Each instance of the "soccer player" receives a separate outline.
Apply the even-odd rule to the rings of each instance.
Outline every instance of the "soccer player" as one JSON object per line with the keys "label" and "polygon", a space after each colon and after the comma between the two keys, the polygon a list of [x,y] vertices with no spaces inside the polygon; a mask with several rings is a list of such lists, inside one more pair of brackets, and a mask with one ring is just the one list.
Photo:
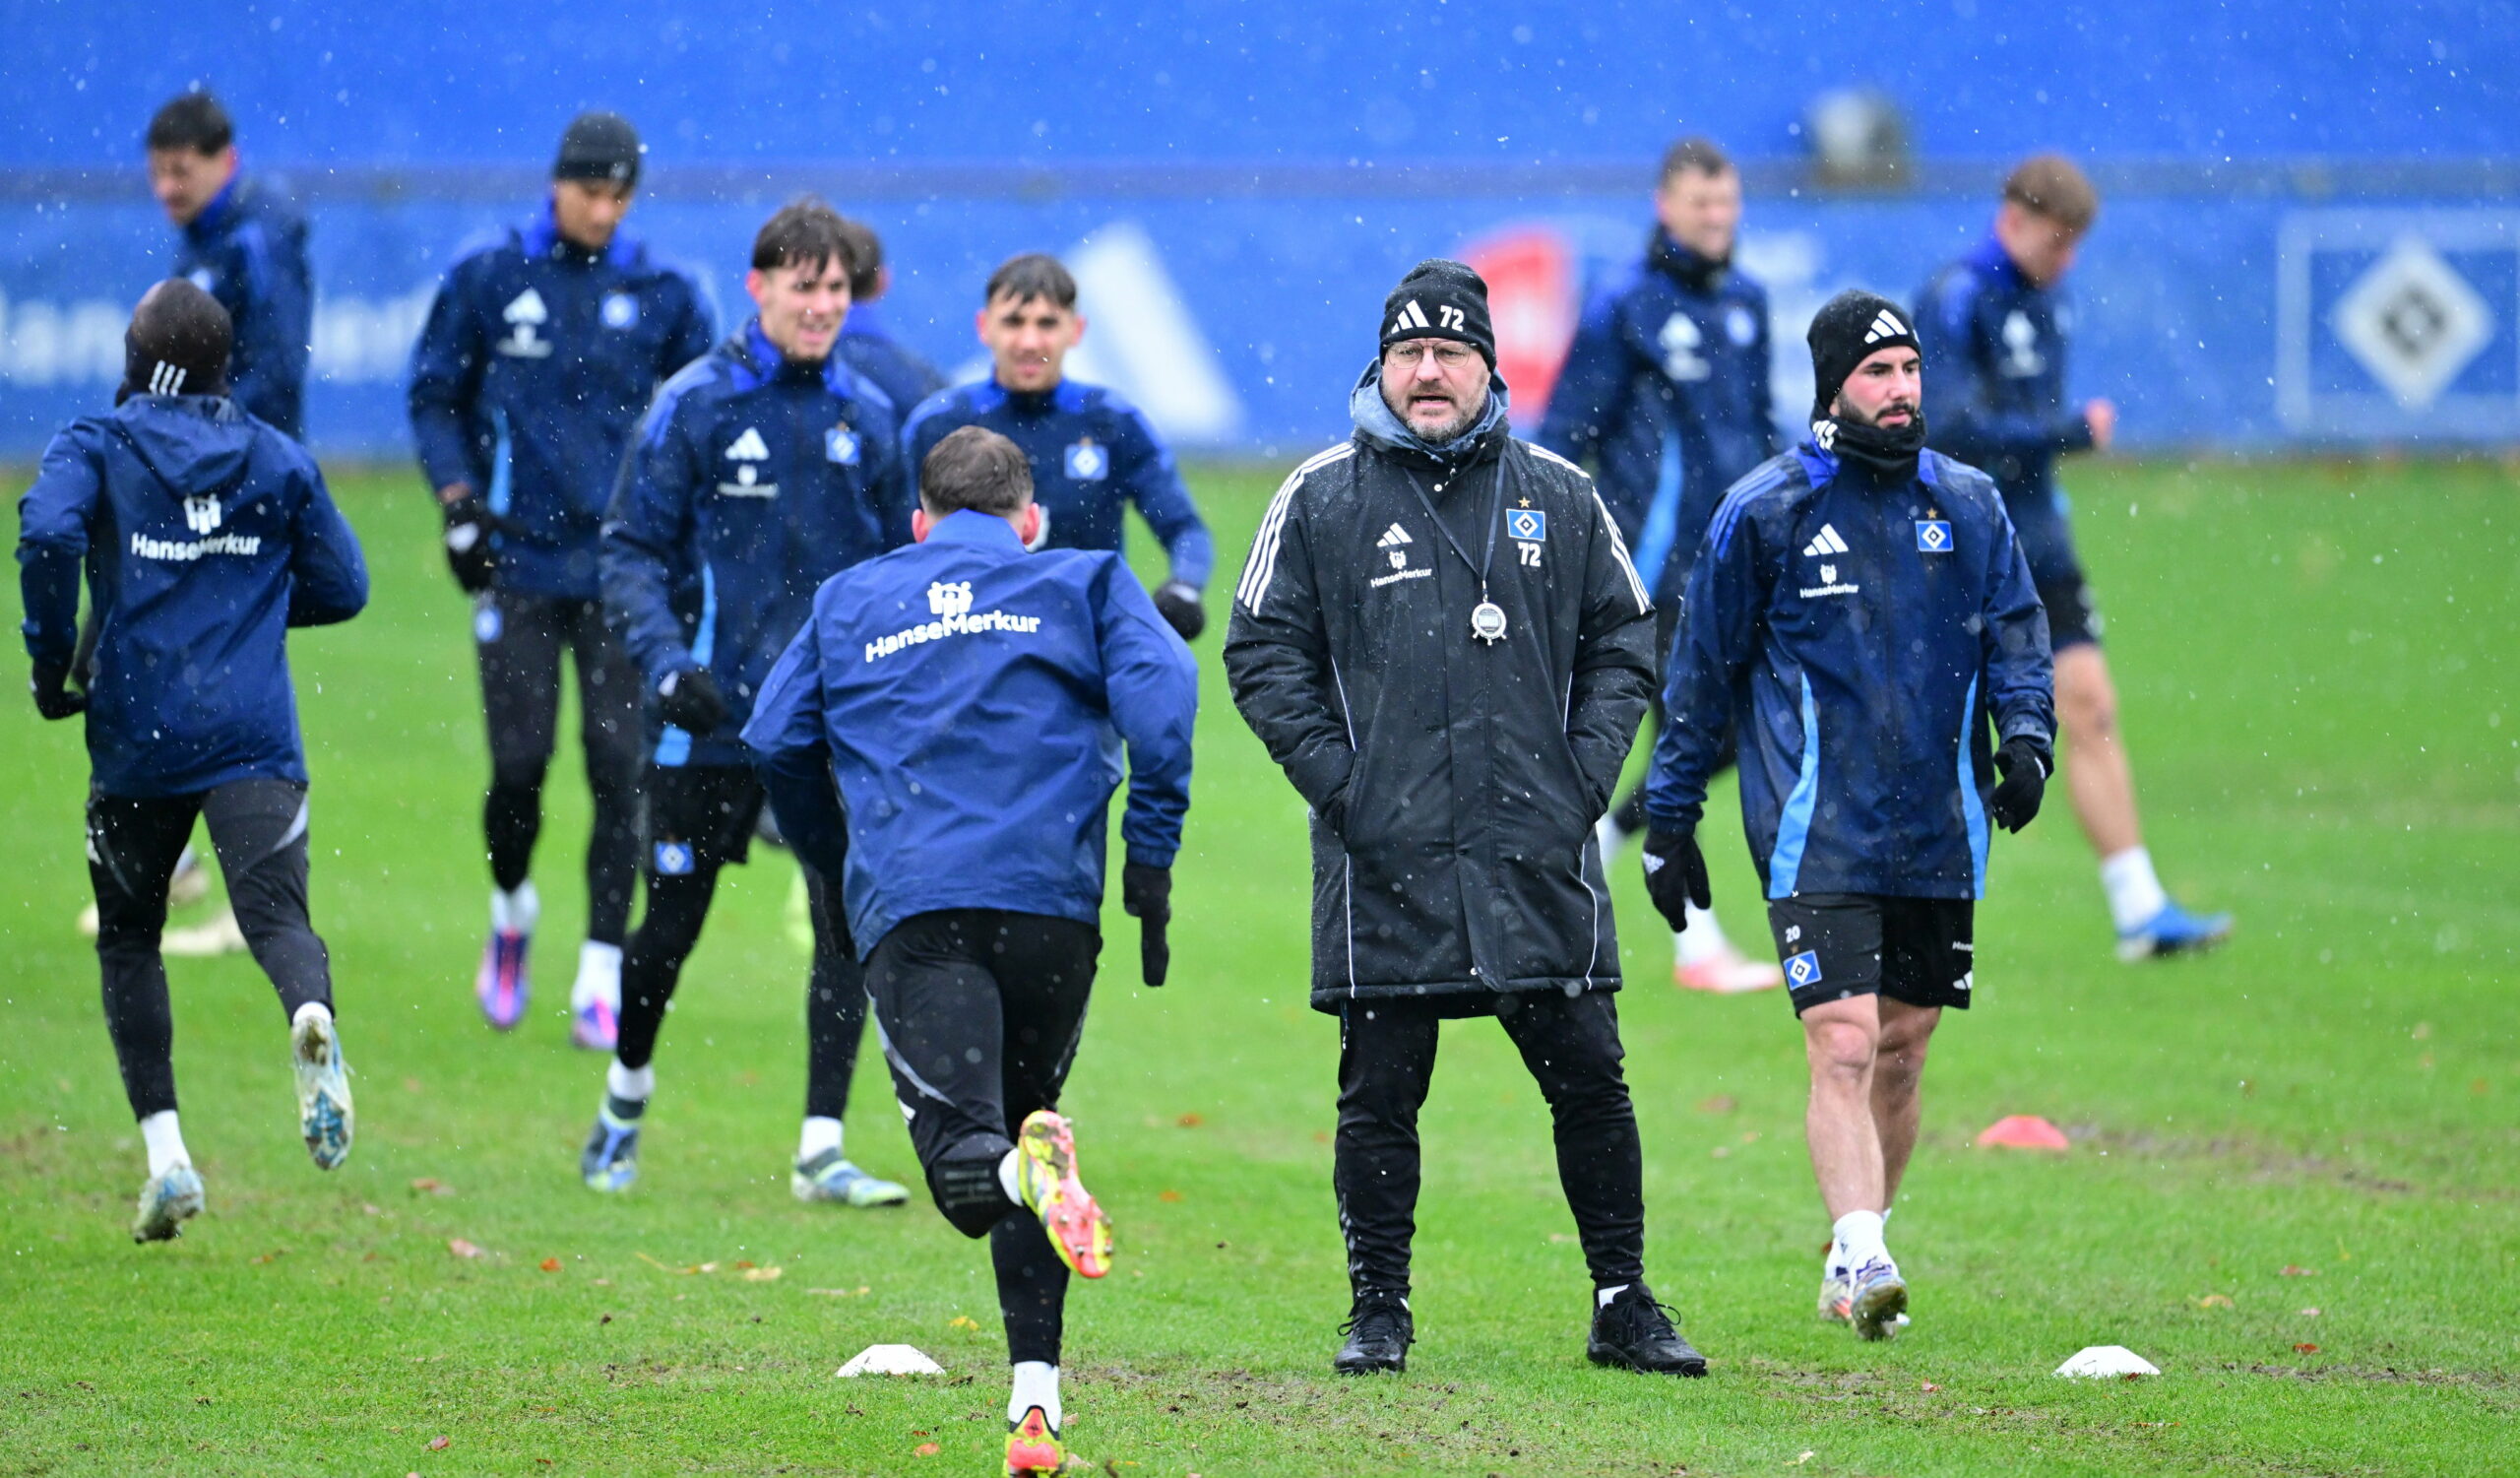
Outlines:
{"label": "soccer player", "polygon": [[530,1000],[529,951],[540,905],[529,871],[541,821],[541,792],[555,745],[564,650],[574,663],[594,824],[586,858],[588,923],[571,996],[572,1041],[604,1052],[615,1046],[621,958],[637,869],[642,683],[638,670],[602,617],[598,577],[598,529],[628,440],[660,382],[709,350],[713,335],[705,299],[689,275],[657,262],[622,224],[638,181],[643,147],[629,122],[609,112],[577,116],[560,139],[549,196],[537,217],[461,257],[446,274],[413,353],[409,405],[421,470],[442,506],[447,556],[458,585],[472,597],[492,771],[483,810],[492,922],[474,983],[480,1009],[493,1028],[516,1027]]}
{"label": "soccer player", "polygon": [[[599,537],[603,606],[641,671],[658,728],[643,785],[647,809],[646,909],[624,951],[619,1031],[604,1101],[581,1159],[581,1175],[592,1189],[620,1192],[635,1181],[642,1119],[656,1084],[652,1059],[665,1009],[705,921],[721,867],[745,860],[764,798],[739,739],[765,676],[809,613],[816,589],[833,574],[911,540],[892,403],[832,353],[850,303],[850,254],[839,216],[818,200],[782,208],[757,232],[746,287],[758,312],[728,339],[665,382],[637,432]],[[869,1176],[845,1157],[843,1117],[867,1008],[863,978],[835,896],[808,872],[813,957],[807,989],[808,1075],[805,1117],[789,1186],[799,1199],[861,1206],[903,1203],[906,1188]]]}
{"label": "soccer player", "polygon": [[1664,696],[1668,712],[1650,769],[1644,865],[1652,900],[1676,930],[1711,900],[1696,832],[1727,720],[1738,719],[1741,808],[1811,1070],[1805,1132],[1834,1236],[1824,1261],[1820,1313],[1874,1340],[1896,1332],[1909,1295],[1882,1230],[1918,1135],[1920,1075],[1940,1013],[1972,1002],[1975,900],[1984,895],[1991,823],[2016,832],[2036,814],[2052,762],[2053,710],[2046,618],[1999,494],[1986,475],[1923,448],[1920,349],[1904,313],[1884,298],[1850,290],[1826,303],[1808,331],[1816,388],[1812,437],[1734,485],[1718,509],[1692,571]]}
{"label": "soccer player", "polygon": [[872,228],[853,219],[844,217],[844,226],[857,266],[852,273],[850,310],[842,331],[838,353],[853,368],[884,391],[904,416],[947,385],[946,377],[919,355],[899,342],[882,323],[872,305],[889,292],[892,277],[880,238]]}
{"label": "soccer player", "polygon": [[1378,352],[1351,394],[1354,437],[1299,466],[1267,509],[1237,588],[1224,657],[1237,708],[1310,806],[1314,883],[1311,1003],[1342,1023],[1335,1187],[1350,1261],[1353,1309],[1333,1369],[1350,1374],[1403,1370],[1415,1327],[1408,1300],[1419,1163],[1417,1118],[1428,1091],[1443,1020],[1492,1015],[1515,1045],[1552,1110],[1558,1170],[1594,1284],[1588,1356],[1597,1363],[1695,1377],[1707,1368],[1645,1284],[1641,1154],[1612,996],[1620,983],[1615,932],[1593,833],[1636,736],[1653,684],[1652,603],[1591,480],[1567,461],[1510,435],[1484,281],[1457,261],[1420,263],[1388,296]]}
{"label": "soccer player", "polygon": [[[193,90],[167,102],[154,115],[144,140],[152,190],[179,236],[174,272],[213,294],[229,313],[232,330],[226,380],[232,402],[293,439],[301,435],[303,388],[310,354],[312,295],[303,219],[289,201],[241,174],[231,119],[209,93]],[[164,953],[201,956],[246,949],[230,902],[208,921],[164,933]],[[192,903],[207,895],[210,879],[188,845],[180,853],[170,884],[170,904]],[[96,633],[83,631],[79,667],[84,670]],[[94,933],[94,910],[82,914],[82,931]]]}
{"label": "soccer player", "polygon": [[[105,1018],[150,1166],[131,1231],[138,1242],[171,1239],[204,1207],[204,1188],[181,1135],[172,1065],[172,1019],[160,945],[169,876],[197,818],[206,818],[244,938],[278,992],[286,1023],[303,1139],[318,1168],[336,1169],[351,1150],[354,1115],[334,1011],[328,955],[308,919],[308,780],[286,660],[285,628],[346,621],[365,606],[368,579],[355,536],[333,505],[316,463],[293,441],[225,396],[232,333],[225,309],[192,282],[171,278],[144,295],[126,333],[126,371],[113,414],[80,418],[54,437],[20,507],[24,629],[38,712],[56,720],[84,711],[93,777],[87,823],[89,869],[99,913],[97,944]],[[83,570],[99,628],[86,690],[70,687]]]}
{"label": "soccer player", "polygon": [[849,927],[863,957],[892,1078],[937,1208],[965,1236],[989,1238],[1013,1375],[1006,1458],[1009,1475],[1061,1472],[1059,1364],[1068,1275],[1101,1278],[1110,1267],[1109,1222],[1078,1179],[1074,1132],[1056,1106],[1080,1038],[1100,952],[1108,804],[1127,752],[1123,906],[1140,920],[1143,980],[1166,983],[1170,873],[1188,802],[1197,682],[1194,661],[1115,552],[1025,550],[1040,521],[1024,453],[996,432],[969,426],[942,438],[922,464],[916,546],[855,566],[822,587],[809,619],[769,676],[744,735],[788,836],[811,867],[845,892]]}
{"label": "soccer player", "polygon": [[[1602,287],[1586,310],[1536,440],[1573,462],[1588,463],[1657,601],[1659,652],[1668,648],[1691,562],[1724,489],[1779,450],[1771,394],[1769,311],[1766,290],[1732,265],[1741,212],[1740,175],[1715,143],[1693,137],[1672,145],[1664,158],[1655,203],[1658,220],[1642,260]],[[1712,913],[1702,913],[1674,940],[1674,980],[1684,988],[1729,994],[1775,988],[1783,979],[1776,965],[1749,958],[1728,939]],[[1605,864],[1645,824],[1640,784],[1598,826]]]}
{"label": "soccer player", "polygon": [[1924,412],[1935,448],[1991,473],[2007,504],[2051,626],[2056,703],[2070,764],[2064,777],[2081,826],[2100,863],[2100,873],[2123,960],[2200,951],[2228,939],[2234,926],[2230,914],[2192,915],[2172,899],[2160,881],[2139,828],[2130,762],[2118,728],[2116,697],[2100,642],[2102,621],[2073,546],[2066,497],[2054,479],[2055,461],[2065,453],[2109,450],[2117,413],[2106,398],[2069,408],[2064,395],[2071,308],[2059,289],[2100,208],[2096,192],[2079,168],[2058,155],[2026,160],[2006,180],[1990,239],[1937,275],[1919,296],[1915,319],[1927,369]]}
{"label": "soccer player", "polygon": [[1213,541],[1177,472],[1172,456],[1139,413],[1109,390],[1063,378],[1063,363],[1086,330],[1073,278],[1055,258],[1039,253],[1013,256],[987,281],[976,329],[993,358],[990,379],[943,391],[910,414],[904,439],[907,464],[915,468],[943,437],[964,425],[981,424],[1013,440],[1027,454],[1043,522],[1044,546],[1121,551],[1124,506],[1133,501],[1167,553],[1170,576],[1153,592],[1157,607],[1185,640],[1196,638],[1206,623],[1202,595],[1214,563]]}

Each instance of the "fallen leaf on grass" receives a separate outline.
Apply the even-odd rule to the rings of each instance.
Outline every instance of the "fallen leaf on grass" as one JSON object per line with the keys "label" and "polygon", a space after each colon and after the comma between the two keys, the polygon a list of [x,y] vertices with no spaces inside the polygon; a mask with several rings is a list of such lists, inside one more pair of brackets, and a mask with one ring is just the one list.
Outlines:
{"label": "fallen leaf on grass", "polygon": [[2316,1275],[2315,1270],[2293,1264],[2287,1264],[2280,1271],[2280,1276],[2291,1277],[2307,1277]]}
{"label": "fallen leaf on grass", "polygon": [[720,1266],[715,1260],[694,1265],[676,1266],[662,1261],[643,1252],[637,1252],[636,1256],[661,1269],[682,1275],[691,1275],[713,1273]]}
{"label": "fallen leaf on grass", "polygon": [[538,1265],[540,1270],[546,1273],[555,1273],[561,1271],[562,1265],[558,1257],[545,1257]]}
{"label": "fallen leaf on grass", "polygon": [[861,1285],[854,1289],[813,1288],[804,1290],[809,1295],[843,1298],[865,1296],[870,1292],[869,1286]]}
{"label": "fallen leaf on grass", "polygon": [[784,1275],[785,1267],[773,1265],[752,1267],[745,1270],[742,1275],[745,1281],[761,1282],[776,1281]]}
{"label": "fallen leaf on grass", "polygon": [[2218,1293],[2203,1296],[2193,1301],[2199,1309],[2215,1308],[2232,1309],[2236,1307],[2233,1300],[2228,1296]]}
{"label": "fallen leaf on grass", "polygon": [[1807,1449],[1795,1458],[1788,1460],[1786,1466],[1798,1466],[1804,1464],[1816,1454],[1813,1450]]}
{"label": "fallen leaf on grass", "polygon": [[450,1446],[450,1439],[445,1436],[439,1436],[432,1439],[427,1446],[430,1450],[442,1450]]}
{"label": "fallen leaf on grass", "polygon": [[409,1186],[412,1192],[426,1194],[452,1194],[450,1189],[437,1179],[429,1177],[421,1177],[411,1181]]}
{"label": "fallen leaf on grass", "polygon": [[1176,1189],[1165,1189],[1160,1192],[1159,1200],[1166,1203],[1177,1203],[1183,1199],[1181,1192]]}
{"label": "fallen leaf on grass", "polygon": [[1200,1126],[1204,1122],[1203,1117],[1195,1112],[1185,1112],[1179,1116],[1176,1122],[1177,1126],[1184,1128],[1192,1128]]}
{"label": "fallen leaf on grass", "polygon": [[923,1457],[935,1455],[941,1450],[939,1445],[933,1442],[919,1444],[914,1449],[914,1455]]}
{"label": "fallen leaf on grass", "polygon": [[463,1238],[449,1239],[447,1246],[450,1253],[461,1258],[475,1259],[484,1255],[482,1249]]}
{"label": "fallen leaf on grass", "polygon": [[969,1317],[958,1315],[949,1321],[949,1327],[977,1333],[980,1327],[977,1322]]}
{"label": "fallen leaf on grass", "polygon": [[1921,1390],[1929,1393],[1939,1392],[1942,1388],[1939,1384],[1928,1381],[1921,1383]]}
{"label": "fallen leaf on grass", "polygon": [[286,1249],[277,1249],[269,1253],[252,1257],[249,1261],[254,1265],[263,1265],[286,1255]]}
{"label": "fallen leaf on grass", "polygon": [[1709,1114],[1728,1114],[1733,1112],[1737,1106],[1737,1100],[1732,1095],[1718,1094],[1702,1100],[1695,1106],[1698,1112]]}
{"label": "fallen leaf on grass", "polygon": [[741,1270],[751,1269],[757,1265],[749,1259],[738,1259],[730,1265],[736,1269]]}
{"label": "fallen leaf on grass", "polygon": [[2322,1311],[2316,1307],[2309,1307],[2299,1310],[2300,1316],[2314,1317],[2321,1316]]}
{"label": "fallen leaf on grass", "polygon": [[2316,1353],[2321,1346],[2311,1342],[2297,1342],[2293,1347],[2296,1353],[2304,1354]]}

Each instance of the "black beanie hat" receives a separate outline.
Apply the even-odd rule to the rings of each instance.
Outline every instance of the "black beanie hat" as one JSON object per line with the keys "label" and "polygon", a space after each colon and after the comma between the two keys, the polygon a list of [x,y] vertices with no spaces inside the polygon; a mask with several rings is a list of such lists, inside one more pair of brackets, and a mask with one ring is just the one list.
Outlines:
{"label": "black beanie hat", "polygon": [[120,399],[135,395],[213,395],[224,391],[233,329],[228,311],[210,294],[187,279],[177,278],[160,282],[143,296],[125,334],[126,369]]}
{"label": "black beanie hat", "polygon": [[590,111],[574,117],[564,133],[553,168],[554,180],[601,181],[621,186],[635,185],[644,149],[633,126],[622,116],[606,111]]}
{"label": "black beanie hat", "polygon": [[1831,417],[1831,407],[1846,380],[1867,356],[1885,348],[1921,349],[1907,312],[1886,298],[1860,289],[1847,289],[1829,300],[1811,321],[1806,337],[1813,362],[1815,396],[1813,414],[1815,420]]}
{"label": "black beanie hat", "polygon": [[1427,259],[1412,269],[1386,299],[1379,346],[1384,350],[1397,343],[1427,338],[1454,340],[1475,347],[1491,370],[1495,367],[1495,339],[1489,313],[1486,285],[1477,272],[1465,264],[1447,259]]}

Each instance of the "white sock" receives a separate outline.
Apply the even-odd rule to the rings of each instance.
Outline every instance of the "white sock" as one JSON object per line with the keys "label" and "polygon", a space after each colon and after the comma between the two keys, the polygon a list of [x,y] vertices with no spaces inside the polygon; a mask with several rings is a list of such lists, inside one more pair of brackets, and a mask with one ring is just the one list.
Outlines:
{"label": "white sock", "polygon": [[1012,1368],[1012,1386],[1008,1409],[1008,1421],[1019,1421],[1027,1409],[1037,1406],[1041,1407],[1053,1431],[1061,1428],[1063,1417],[1059,1393],[1059,1369],[1045,1362],[1029,1361],[1015,1363]]}
{"label": "white sock", "polygon": [[1607,1307],[1617,1295],[1625,1291],[1629,1285],[1622,1284],[1597,1289],[1597,1310]]}
{"label": "white sock", "polygon": [[2099,868],[2113,923],[2120,932],[2129,932],[2152,920],[2170,901],[2156,873],[2148,849],[2138,845],[2103,859]]}
{"label": "white sock", "polygon": [[997,1167],[998,1180],[1003,1191],[1011,1203],[1019,1207],[1026,1204],[1022,1195],[1018,1168],[1018,1150],[1010,1149],[1002,1158]]}
{"label": "white sock", "polygon": [[154,1180],[172,1166],[190,1163],[190,1156],[181,1136],[176,1110],[166,1110],[145,1117],[138,1122],[147,1151],[150,1178]]}
{"label": "white sock", "polygon": [[572,991],[573,1011],[599,999],[618,1012],[622,946],[588,940],[582,944],[578,973]]}
{"label": "white sock", "polygon": [[627,1068],[616,1059],[608,1067],[606,1077],[606,1089],[612,1096],[626,1100],[643,1103],[653,1096],[656,1080],[653,1064],[636,1069]]}
{"label": "white sock", "polygon": [[1851,1269],[1876,1257],[1889,1261],[1889,1254],[1884,1238],[1883,1212],[1856,1209],[1836,1219],[1834,1231],[1839,1265]]}
{"label": "white sock", "polygon": [[807,1164],[825,1151],[841,1151],[844,1143],[844,1123],[837,1118],[809,1116],[803,1120],[796,1159],[799,1165]]}
{"label": "white sock", "polygon": [[310,1000],[300,1005],[292,1015],[291,1022],[292,1031],[311,1016],[319,1016],[329,1023],[333,1018],[331,1007],[323,1002]]}
{"label": "white sock", "polygon": [[493,888],[491,896],[491,915],[494,931],[510,933],[531,933],[538,920],[538,896],[530,878],[511,893]]}
{"label": "white sock", "polygon": [[1687,929],[1675,935],[1675,951],[1678,962],[1684,965],[1700,963],[1720,955],[1729,948],[1729,942],[1714,913],[1688,903],[1685,910]]}

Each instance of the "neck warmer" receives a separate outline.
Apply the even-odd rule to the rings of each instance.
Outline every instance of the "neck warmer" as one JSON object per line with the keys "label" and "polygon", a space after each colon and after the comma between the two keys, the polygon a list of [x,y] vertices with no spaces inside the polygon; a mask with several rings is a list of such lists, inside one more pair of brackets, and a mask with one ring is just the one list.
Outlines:
{"label": "neck warmer", "polygon": [[1905,427],[1884,428],[1842,418],[1824,418],[1813,421],[1813,438],[1822,450],[1867,469],[1883,482],[1902,482],[1917,476],[1919,456],[1925,443],[1925,426],[1921,413]]}

